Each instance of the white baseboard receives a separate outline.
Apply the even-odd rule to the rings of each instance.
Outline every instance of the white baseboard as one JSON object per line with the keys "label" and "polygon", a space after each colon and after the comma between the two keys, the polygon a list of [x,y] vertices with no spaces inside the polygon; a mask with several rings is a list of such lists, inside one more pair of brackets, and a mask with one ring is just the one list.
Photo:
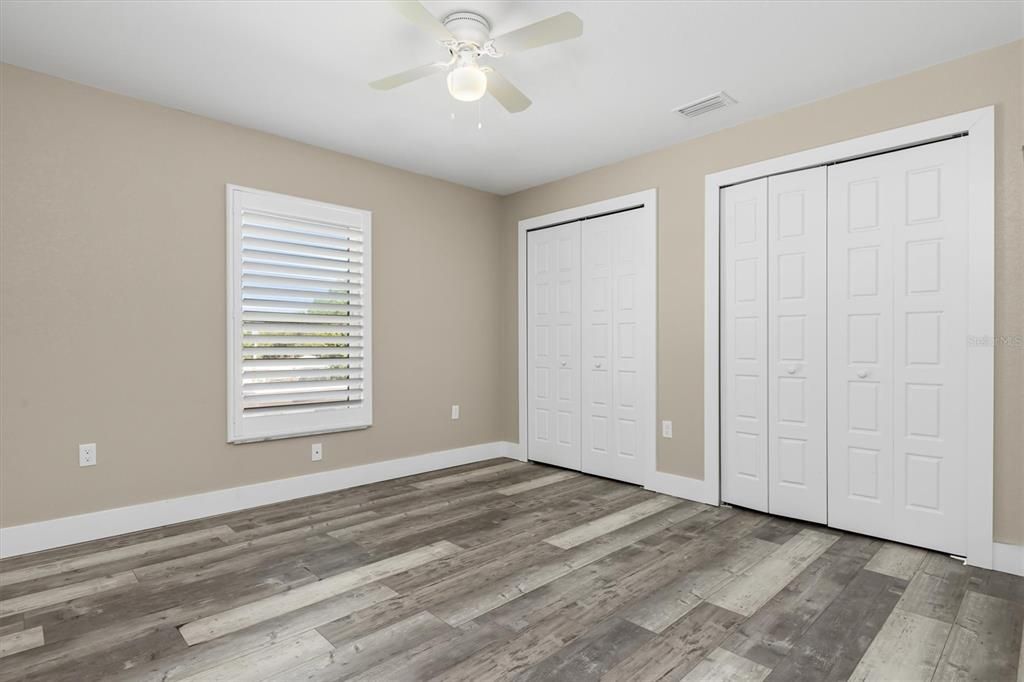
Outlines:
{"label": "white baseboard", "polygon": [[1024,576],[1024,545],[1018,545],[995,542],[993,545],[993,569],[999,571],[1009,573],[1020,576]]}
{"label": "white baseboard", "polygon": [[[656,471],[643,487],[648,490],[681,498],[717,506],[718,500],[712,491],[708,491],[708,485],[707,481]],[[522,461],[528,461],[525,447],[518,443],[506,442],[507,449],[504,456]]]}
{"label": "white baseboard", "polygon": [[27,524],[0,529],[0,557],[8,557],[207,517],[289,500],[500,457],[520,458],[511,453],[518,451],[511,442],[492,442],[482,444],[260,483]]}
{"label": "white baseboard", "polygon": [[505,456],[509,458],[525,462],[528,461],[525,447],[522,446],[518,443],[510,442],[506,442],[506,451]]}
{"label": "white baseboard", "polygon": [[702,480],[671,474],[665,472],[655,471],[646,484],[645,488],[652,491],[707,504],[717,505],[718,501],[713,491],[708,491],[708,482]]}

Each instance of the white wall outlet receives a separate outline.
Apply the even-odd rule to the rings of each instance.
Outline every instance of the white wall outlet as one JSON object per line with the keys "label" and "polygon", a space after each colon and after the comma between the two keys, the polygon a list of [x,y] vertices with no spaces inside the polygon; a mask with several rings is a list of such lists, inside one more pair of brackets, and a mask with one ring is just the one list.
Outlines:
{"label": "white wall outlet", "polygon": [[667,438],[673,438],[673,429],[672,422],[668,420],[664,420],[662,423],[662,437]]}
{"label": "white wall outlet", "polygon": [[452,405],[451,410],[451,420],[458,420],[460,417],[460,405]]}
{"label": "white wall outlet", "polygon": [[97,464],[97,446],[95,443],[79,444],[79,462],[81,467],[94,466]]}
{"label": "white wall outlet", "polygon": [[322,461],[322,443],[313,443],[311,451],[312,461]]}

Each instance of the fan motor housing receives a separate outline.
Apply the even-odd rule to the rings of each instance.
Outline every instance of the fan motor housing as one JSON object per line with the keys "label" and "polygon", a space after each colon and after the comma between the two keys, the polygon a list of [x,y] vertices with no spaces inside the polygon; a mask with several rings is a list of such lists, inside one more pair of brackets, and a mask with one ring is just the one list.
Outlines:
{"label": "fan motor housing", "polygon": [[481,47],[489,40],[491,27],[486,18],[474,12],[464,11],[458,11],[448,14],[442,21],[443,25],[461,42],[474,44]]}

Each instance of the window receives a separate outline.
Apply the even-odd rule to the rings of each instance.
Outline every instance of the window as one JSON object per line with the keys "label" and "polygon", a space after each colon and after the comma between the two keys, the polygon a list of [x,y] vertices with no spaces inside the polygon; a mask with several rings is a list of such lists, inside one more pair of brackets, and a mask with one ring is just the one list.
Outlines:
{"label": "window", "polygon": [[243,442],[367,427],[372,424],[371,340],[371,212],[229,185],[227,189],[228,255],[228,442]]}

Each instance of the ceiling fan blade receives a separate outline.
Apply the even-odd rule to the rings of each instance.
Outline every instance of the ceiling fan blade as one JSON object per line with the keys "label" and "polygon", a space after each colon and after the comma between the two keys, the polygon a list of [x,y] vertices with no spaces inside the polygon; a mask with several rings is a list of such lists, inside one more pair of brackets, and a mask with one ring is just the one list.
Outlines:
{"label": "ceiling fan blade", "polygon": [[377,80],[370,83],[370,87],[379,90],[389,90],[414,81],[431,75],[435,73],[441,73],[447,68],[447,64],[443,63],[433,63],[424,65]]}
{"label": "ceiling fan blade", "polygon": [[531,105],[532,101],[515,86],[493,69],[487,69],[487,90],[509,113],[517,113],[523,111]]}
{"label": "ceiling fan blade", "polygon": [[578,16],[570,12],[564,12],[513,31],[493,39],[493,46],[501,53],[505,54],[527,50],[582,36],[583,24]]}
{"label": "ceiling fan blade", "polygon": [[404,17],[409,21],[430,33],[439,41],[450,41],[455,39],[448,29],[417,0],[392,0],[390,4]]}

